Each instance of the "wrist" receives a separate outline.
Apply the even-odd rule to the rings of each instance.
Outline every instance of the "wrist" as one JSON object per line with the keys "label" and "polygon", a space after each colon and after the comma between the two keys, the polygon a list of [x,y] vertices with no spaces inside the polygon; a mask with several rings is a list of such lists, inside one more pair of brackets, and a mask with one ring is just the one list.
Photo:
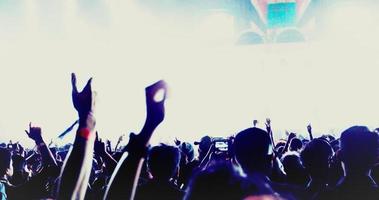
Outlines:
{"label": "wrist", "polygon": [[95,118],[92,112],[89,113],[85,115],[79,115],[79,129],[86,128],[90,130],[91,131],[93,131],[95,129],[95,125],[96,123]]}
{"label": "wrist", "polygon": [[41,138],[38,138],[34,139],[34,140],[37,145],[43,143],[45,143],[43,139]]}
{"label": "wrist", "polygon": [[91,129],[87,127],[80,127],[80,125],[77,131],[76,137],[78,140],[89,141],[95,140],[95,136],[93,129]]}
{"label": "wrist", "polygon": [[38,147],[46,146],[45,142],[42,141],[38,142],[36,141],[37,148]]}

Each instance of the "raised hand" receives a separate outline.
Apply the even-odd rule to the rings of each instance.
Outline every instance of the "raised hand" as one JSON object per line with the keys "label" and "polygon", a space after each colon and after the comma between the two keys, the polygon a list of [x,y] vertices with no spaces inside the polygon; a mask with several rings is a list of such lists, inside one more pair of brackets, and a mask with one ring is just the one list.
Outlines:
{"label": "raised hand", "polygon": [[253,120],[253,125],[255,128],[258,123],[258,120]]}
{"label": "raised hand", "polygon": [[[165,109],[164,104],[167,93],[166,83],[162,80],[161,80],[145,88],[147,112],[146,120],[144,126],[138,135],[131,133],[129,136],[129,141],[124,150],[128,151],[128,155],[121,158],[118,166],[112,176],[105,194],[105,199],[134,199],[136,189],[139,176],[143,161],[143,158],[146,154],[149,141],[156,127],[164,120],[165,114]],[[160,94],[162,94],[162,99],[155,99]]]}
{"label": "raised hand", "polygon": [[107,152],[112,153],[111,141],[110,140],[106,140],[106,148]]}
{"label": "raised hand", "polygon": [[119,144],[123,141],[123,137],[126,135],[124,134],[120,136],[117,143],[116,142],[115,151],[119,150],[118,149]]}
{"label": "raised hand", "polygon": [[106,153],[106,146],[104,142],[103,143],[101,139],[99,139],[98,134],[98,132],[96,132],[96,135],[94,148],[95,154],[102,156]]}
{"label": "raised hand", "polygon": [[297,136],[296,135],[296,134],[292,132],[288,135],[288,139],[289,141]]}
{"label": "raised hand", "polygon": [[275,144],[271,125],[271,120],[270,118],[266,118],[266,124],[265,122],[267,133],[269,134],[271,141],[273,149],[274,149]]}
{"label": "raised hand", "polygon": [[49,145],[48,143],[48,147],[52,146],[54,142],[53,143],[53,139],[51,139]]}
{"label": "raised hand", "polygon": [[266,118],[266,123],[265,124],[267,132],[270,133],[271,131],[271,122],[270,118]]}
{"label": "raised hand", "polygon": [[[146,98],[147,113],[146,122],[148,123],[154,127],[158,126],[163,120],[165,115],[164,103],[166,98],[167,89],[166,87],[166,83],[162,80],[159,81],[145,88]],[[161,101],[157,101],[155,98],[158,93],[158,92],[162,91],[163,93],[163,97]]]}
{"label": "raised hand", "polygon": [[312,127],[310,123],[307,127],[307,130],[309,134],[310,138],[310,140],[313,140],[312,129]]}
{"label": "raised hand", "polygon": [[176,146],[179,146],[181,143],[181,141],[177,138],[175,138],[174,142]]}
{"label": "raised hand", "polygon": [[76,76],[73,72],[71,76],[72,90],[72,96],[73,104],[78,113],[80,121],[79,122],[79,126],[84,126],[89,129],[93,130],[95,126],[95,119],[93,115],[95,106],[95,98],[96,94],[92,89],[91,85],[92,81],[92,78],[89,79],[86,85],[82,91],[80,92],[79,93],[76,84]]}
{"label": "raised hand", "polygon": [[32,126],[32,123],[30,121],[29,126],[29,130],[25,130],[25,131],[29,138],[30,138],[35,141],[38,151],[41,153],[42,157],[43,165],[47,166],[48,165],[52,165],[57,166],[56,161],[53,155],[50,150],[46,145],[42,137],[42,131],[40,127],[38,127]]}
{"label": "raised hand", "polygon": [[285,135],[288,137],[290,133],[289,134],[288,130],[285,130]]}
{"label": "raised hand", "polygon": [[91,88],[92,78],[90,78],[84,88],[80,93],[77,89],[76,82],[76,77],[74,73],[71,74],[72,94],[72,98],[73,104],[79,115],[79,126],[71,153],[67,157],[61,175],[59,186],[58,199],[84,199],[91,172],[92,163],[94,147],[95,131],[95,119],[94,115],[95,105],[95,98],[96,94]]}
{"label": "raised hand", "polygon": [[41,133],[42,133],[42,131],[40,127],[33,127],[31,121],[29,124],[29,130],[25,130],[25,131],[29,138],[30,138],[36,142],[37,143],[41,142],[43,141]]}
{"label": "raised hand", "polygon": [[121,135],[118,139],[118,143],[122,142],[125,135],[124,133],[123,135]]}
{"label": "raised hand", "polygon": [[312,133],[312,127],[310,123],[307,127],[307,129],[308,133]]}
{"label": "raised hand", "polygon": [[284,154],[288,150],[289,146],[291,140],[296,137],[296,134],[291,132],[290,134],[286,129],[286,135],[288,136],[285,146],[280,154]]}

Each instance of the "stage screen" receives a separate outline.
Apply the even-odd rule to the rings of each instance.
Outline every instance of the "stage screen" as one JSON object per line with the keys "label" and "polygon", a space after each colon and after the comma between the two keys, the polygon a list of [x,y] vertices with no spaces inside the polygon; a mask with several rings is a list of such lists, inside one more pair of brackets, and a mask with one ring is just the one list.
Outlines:
{"label": "stage screen", "polygon": [[268,27],[271,28],[294,26],[296,21],[296,11],[297,7],[296,6],[296,2],[285,2],[281,3],[269,3],[267,6],[267,15]]}

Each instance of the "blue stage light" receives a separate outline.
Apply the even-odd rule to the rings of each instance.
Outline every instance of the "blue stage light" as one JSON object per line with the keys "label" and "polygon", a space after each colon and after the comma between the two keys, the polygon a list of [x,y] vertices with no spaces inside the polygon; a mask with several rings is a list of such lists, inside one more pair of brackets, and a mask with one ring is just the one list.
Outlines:
{"label": "blue stage light", "polygon": [[267,16],[268,28],[277,28],[293,26],[295,25],[296,17],[296,13],[297,15],[296,9],[297,7],[296,2],[283,2],[279,3],[269,3],[267,9]]}

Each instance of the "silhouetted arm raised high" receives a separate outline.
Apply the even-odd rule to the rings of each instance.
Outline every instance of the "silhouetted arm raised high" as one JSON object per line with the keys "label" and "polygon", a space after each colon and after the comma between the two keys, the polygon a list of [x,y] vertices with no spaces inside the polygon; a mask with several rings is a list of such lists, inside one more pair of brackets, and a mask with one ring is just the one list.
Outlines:
{"label": "silhouetted arm raised high", "polygon": [[[146,153],[148,144],[153,132],[159,124],[163,121],[165,113],[164,110],[164,105],[166,90],[165,81],[160,81],[146,88],[146,98],[147,114],[144,126],[138,135],[131,133],[129,142],[126,148],[127,153],[124,153],[115,170],[112,176],[105,195],[104,199],[133,199],[135,194],[136,187],[144,157]],[[162,89],[164,93],[163,99],[160,101],[155,100],[155,95]]]}
{"label": "silhouetted arm raised high", "polygon": [[73,146],[68,155],[64,163],[63,169],[61,173],[61,177],[59,185],[58,198],[63,200],[70,199],[84,199],[91,171],[95,136],[95,119],[94,115],[95,99],[95,92],[93,92],[91,87],[92,77],[87,83],[82,92],[78,92],[76,85],[76,78],[75,74],[72,74],[72,83],[73,89],[72,96],[73,104],[79,115],[79,126]]}

